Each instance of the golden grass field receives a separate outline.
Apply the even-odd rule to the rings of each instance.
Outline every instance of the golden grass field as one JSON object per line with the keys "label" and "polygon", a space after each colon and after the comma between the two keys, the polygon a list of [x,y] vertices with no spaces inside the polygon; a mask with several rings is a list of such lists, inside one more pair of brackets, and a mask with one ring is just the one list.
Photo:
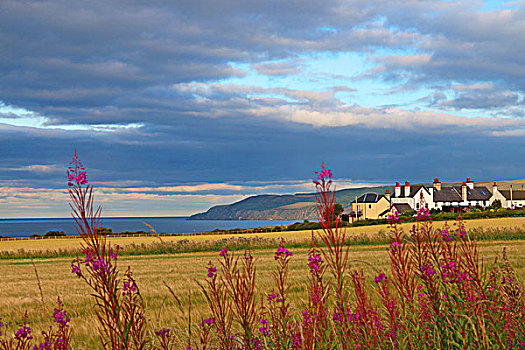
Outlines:
{"label": "golden grass field", "polygon": [[[44,297],[44,308],[41,304],[39,288],[32,263],[28,260],[8,260],[0,261],[0,312],[4,323],[12,324],[20,321],[23,314],[27,309],[32,328],[35,333],[46,328],[53,321],[51,316],[57,295],[61,297],[72,320],[71,324],[74,332],[75,348],[90,349],[98,346],[95,329],[96,321],[92,309],[92,299],[86,286],[70,272],[71,259],[42,259],[34,262],[40,278]],[[131,257],[119,258],[121,270],[130,265],[145,301],[149,326],[153,329],[164,327],[181,328],[184,322],[168,290],[162,283],[166,282],[181,299],[186,300],[189,292],[193,303],[193,320],[198,321],[209,314],[197,281],[203,282],[206,278],[208,261],[217,259],[218,253],[200,253]],[[388,272],[388,257],[385,246],[365,246],[351,248],[353,264],[353,268],[362,268],[370,278],[382,271]],[[505,244],[511,262],[521,280],[525,275],[525,240],[524,241],[500,242],[480,243],[480,251],[486,262],[491,262],[501,251]],[[291,262],[289,278],[292,304],[301,307],[306,296],[305,285],[308,273],[307,262],[307,250],[291,250],[294,254]],[[258,290],[260,294],[271,291],[272,285],[271,273],[275,267],[272,251],[266,250],[255,252],[258,274]]]}
{"label": "golden grass field", "polygon": [[[42,250],[55,250],[62,249],[66,250],[80,247],[81,238],[56,238],[58,239],[0,241],[0,251],[15,251],[22,249],[29,251]],[[311,231],[276,232],[245,234],[211,235],[200,235],[172,236],[162,237],[162,241],[174,241],[186,239],[197,241],[211,241],[230,238],[247,237],[279,238],[283,237],[289,240],[301,240],[308,239],[311,235]],[[525,217],[517,217],[515,218],[501,218],[469,220],[465,222],[467,228],[470,229],[482,227],[486,229],[495,228],[525,228]],[[156,237],[113,237],[109,240],[113,246],[117,244],[123,247],[132,244],[149,244],[160,239]],[[346,229],[349,236],[358,235],[372,235],[380,231],[388,232],[388,225],[372,225],[374,226],[352,227]],[[414,223],[406,223],[400,226],[406,230],[410,229]],[[446,223],[442,221],[434,222],[435,228],[440,228]]]}
{"label": "golden grass field", "polygon": [[[52,323],[52,314],[57,296],[61,296],[72,322],[74,349],[99,349],[93,303],[89,289],[71,273],[71,258],[54,259],[38,259],[34,261],[41,283],[44,301],[42,306],[37,280],[32,262],[27,259],[0,260],[0,316],[5,324],[13,329],[22,317],[27,310],[34,334],[38,334]],[[185,302],[190,293],[193,306],[192,317],[196,325],[204,317],[209,316],[203,296],[197,282],[206,280],[208,262],[218,259],[218,252],[184,253],[172,255],[123,256],[118,259],[121,272],[130,265],[145,301],[149,330],[165,327],[184,330],[185,319],[177,308],[164,282]],[[383,271],[388,274],[389,264],[386,246],[357,246],[351,248],[352,268],[362,268],[367,276],[372,277]],[[296,312],[304,305],[308,272],[306,249],[291,249],[294,255],[291,261],[289,279],[291,300]],[[507,241],[503,242],[480,242],[479,247],[485,263],[491,263],[506,245],[509,258],[520,280],[525,276],[525,241]],[[75,248],[81,243],[78,239],[0,241],[0,250]],[[271,274],[275,267],[274,250],[255,251],[258,276],[258,293],[262,296],[273,288]],[[474,220],[466,222],[467,228],[480,227],[524,227],[525,218]],[[286,237],[292,239],[305,239],[311,236],[311,231],[256,234],[265,237]],[[112,239],[112,244],[149,243],[159,238],[136,237]],[[379,226],[369,226],[348,229],[348,234],[372,234],[388,228]],[[174,239],[210,240],[226,238],[220,234],[212,236],[164,237],[163,240]],[[436,222],[434,226],[439,227],[444,223]]]}

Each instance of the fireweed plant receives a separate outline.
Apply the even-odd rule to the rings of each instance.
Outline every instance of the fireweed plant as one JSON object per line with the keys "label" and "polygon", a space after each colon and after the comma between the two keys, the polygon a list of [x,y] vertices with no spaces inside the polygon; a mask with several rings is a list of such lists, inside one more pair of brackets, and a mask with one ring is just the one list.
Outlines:
{"label": "fireweed plant", "polygon": [[49,327],[47,331],[41,331],[42,343],[37,342],[33,345],[35,340],[33,337],[32,331],[28,324],[27,320],[28,316],[26,311],[22,322],[11,338],[7,338],[3,325],[0,319],[0,350],[67,350],[71,349],[71,330],[69,326],[70,319],[64,309],[60,298],[58,298],[57,306],[54,310],[53,315],[53,321],[54,325]]}
{"label": "fireweed plant", "polygon": [[247,251],[243,257],[236,257],[226,248],[220,252],[219,266],[209,262],[207,283],[203,288],[209,304],[211,317],[203,321],[199,348],[204,349],[467,349],[525,349],[525,334],[522,325],[525,320],[525,287],[517,282],[504,250],[501,260],[497,259],[487,267],[479,255],[476,238],[467,235],[461,215],[452,226],[447,225],[441,230],[433,228],[431,215],[423,202],[417,214],[417,222],[407,234],[400,227],[399,215],[395,211],[388,217],[390,228],[388,254],[390,261],[390,271],[379,272],[371,281],[366,281],[364,271],[351,268],[349,245],[345,245],[345,234],[340,217],[335,215],[335,190],[332,186],[332,172],[323,164],[314,183],[317,189],[318,215],[322,230],[313,236],[307,262],[309,269],[308,296],[303,303],[301,314],[291,315],[287,297],[288,289],[287,280],[289,260],[292,256],[282,241],[275,254],[274,289],[262,294],[260,307],[256,308],[254,286],[255,273],[251,252]]}
{"label": "fireweed plant", "polygon": [[[293,256],[282,240],[274,254],[273,286],[261,292],[256,289],[256,261],[250,248],[238,256],[227,247],[222,249],[217,262],[210,261],[206,269],[205,282],[199,283],[209,307],[208,314],[192,324],[190,300],[187,335],[181,337],[181,327],[157,329],[148,336],[143,300],[129,267],[121,277],[117,265],[119,248],[111,246],[99,228],[101,209],[94,209],[93,188],[88,182],[86,172],[75,152],[67,173],[72,212],[78,232],[82,239],[82,256],[73,260],[70,271],[90,288],[93,295],[100,339],[103,349],[182,349],[191,350],[343,349],[525,349],[525,288],[517,281],[504,249],[501,258],[488,265],[480,258],[475,235],[467,235],[461,215],[453,225],[438,229],[433,229],[431,216],[423,202],[417,214],[417,221],[409,232],[402,231],[398,214],[394,211],[388,218],[390,226],[388,254],[391,271],[376,271],[376,276],[367,281],[363,270],[352,269],[348,241],[339,216],[335,214],[335,191],[332,172],[323,164],[315,179],[318,216],[322,229],[312,235],[307,264],[308,272],[307,293],[299,304],[290,304],[288,278],[289,264]],[[53,314],[54,325],[37,337],[44,340],[36,343],[26,317],[10,337],[0,318],[0,350],[70,349],[72,336],[68,317],[60,300]]]}
{"label": "fireweed plant", "polygon": [[142,297],[129,267],[121,278],[117,266],[119,247],[112,247],[106,240],[106,235],[97,229],[100,225],[101,208],[94,209],[93,185],[88,184],[86,172],[75,151],[74,156],[67,172],[71,208],[77,231],[83,241],[81,247],[83,256],[75,258],[71,265],[72,273],[87,284],[92,291],[95,302],[95,312],[99,322],[98,327],[99,336],[104,349],[141,349],[146,347],[145,317]]}

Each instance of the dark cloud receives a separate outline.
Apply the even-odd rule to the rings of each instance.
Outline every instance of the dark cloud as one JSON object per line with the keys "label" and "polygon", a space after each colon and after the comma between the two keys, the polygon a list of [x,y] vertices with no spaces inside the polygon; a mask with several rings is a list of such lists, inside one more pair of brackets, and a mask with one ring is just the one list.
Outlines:
{"label": "dark cloud", "polygon": [[[82,132],[69,132],[59,135],[48,133],[13,132],[3,136],[2,145],[8,143],[10,147],[2,149],[3,168],[18,168],[41,164],[65,169],[75,147],[89,171],[90,179],[96,183],[138,182],[144,186],[202,182],[263,181],[282,181],[308,178],[323,160],[331,166],[340,178],[369,179],[388,182],[397,179],[427,181],[437,176],[453,180],[463,178],[466,174],[481,180],[501,179],[520,172],[522,166],[505,158],[507,154],[519,160],[525,155],[521,137],[506,139],[500,137],[463,133],[458,135],[448,134],[425,135],[412,131],[375,130],[351,127],[312,129],[306,126],[284,131],[279,123],[227,122],[222,118],[189,122],[176,128],[168,127],[151,131],[158,135],[152,139],[139,133],[131,132],[114,135],[102,134],[88,136]],[[56,188],[64,187],[65,179],[53,172],[13,170],[0,172],[0,182],[16,179],[23,184],[38,184]]]}

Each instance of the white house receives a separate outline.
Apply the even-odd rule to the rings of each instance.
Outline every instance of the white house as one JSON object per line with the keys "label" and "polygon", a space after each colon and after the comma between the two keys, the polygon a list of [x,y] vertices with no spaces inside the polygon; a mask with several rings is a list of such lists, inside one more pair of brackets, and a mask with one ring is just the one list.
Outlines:
{"label": "white house", "polygon": [[490,200],[490,205],[496,200],[500,200],[503,208],[507,208],[512,209],[518,208],[525,207],[525,190],[513,190],[512,185],[509,190],[499,190],[496,182],[494,182],[492,196]]}
{"label": "white house", "polygon": [[394,188],[394,193],[391,197],[391,205],[404,204],[408,204],[413,210],[417,210],[423,205],[431,210],[433,207],[433,200],[432,189],[427,187],[423,185],[419,185],[413,186],[407,181],[404,186],[401,186],[399,182],[397,182]]}
{"label": "white house", "polygon": [[417,210],[423,206],[429,209],[438,209],[446,211],[456,211],[461,208],[481,206],[482,207],[488,207],[491,203],[492,193],[484,186],[475,186],[473,181],[469,178],[460,186],[455,186],[443,187],[441,182],[436,178],[433,183],[432,187],[423,185],[412,186],[407,181],[403,187],[397,181],[391,201],[391,205],[408,204],[413,210]]}
{"label": "white house", "polygon": [[436,208],[447,211],[454,210],[457,208],[475,207],[477,206],[485,208],[490,206],[492,194],[485,186],[475,186],[473,181],[469,178],[459,186],[441,187],[441,184],[438,179],[434,179],[434,203]]}

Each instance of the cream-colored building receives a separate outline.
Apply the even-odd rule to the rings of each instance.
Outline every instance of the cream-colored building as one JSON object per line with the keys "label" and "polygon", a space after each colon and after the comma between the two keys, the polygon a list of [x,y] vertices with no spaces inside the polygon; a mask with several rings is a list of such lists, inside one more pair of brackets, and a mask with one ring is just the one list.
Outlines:
{"label": "cream-colored building", "polygon": [[348,213],[350,221],[354,221],[357,219],[376,219],[381,218],[387,213],[390,208],[390,194],[388,190],[387,190],[385,195],[381,195],[376,193],[369,192],[364,194],[351,203]]}

